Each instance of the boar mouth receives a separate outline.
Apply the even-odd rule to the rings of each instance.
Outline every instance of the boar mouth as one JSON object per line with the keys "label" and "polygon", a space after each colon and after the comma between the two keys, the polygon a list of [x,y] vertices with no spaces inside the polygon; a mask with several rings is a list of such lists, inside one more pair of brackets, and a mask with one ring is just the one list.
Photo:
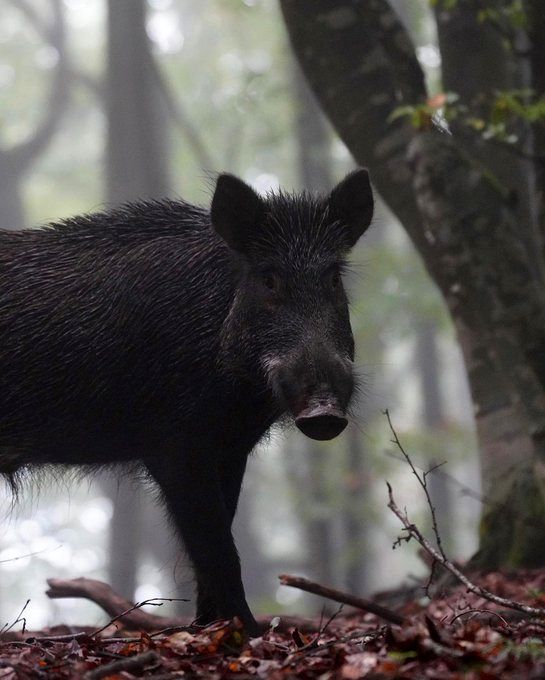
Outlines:
{"label": "boar mouth", "polygon": [[295,423],[299,430],[308,437],[314,440],[323,441],[330,440],[336,437],[346,428],[348,421],[344,413],[337,404],[329,402],[325,404],[322,400],[311,402],[303,411],[299,412],[295,418]]}

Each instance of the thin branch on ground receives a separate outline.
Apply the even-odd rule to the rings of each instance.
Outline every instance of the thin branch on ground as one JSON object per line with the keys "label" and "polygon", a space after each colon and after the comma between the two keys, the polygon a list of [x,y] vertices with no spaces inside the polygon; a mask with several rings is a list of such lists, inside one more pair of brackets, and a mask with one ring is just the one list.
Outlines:
{"label": "thin branch on ground", "polygon": [[85,680],[99,680],[108,676],[115,676],[123,672],[133,673],[145,670],[149,666],[156,667],[162,663],[161,656],[154,651],[148,651],[136,656],[124,659],[117,660],[89,671],[83,676]]}
{"label": "thin branch on ground", "polygon": [[349,605],[373,614],[387,621],[396,625],[401,625],[405,622],[405,618],[398,614],[369,600],[315,583],[305,578],[283,574],[279,576],[280,584],[292,587],[333,600],[337,602]]}

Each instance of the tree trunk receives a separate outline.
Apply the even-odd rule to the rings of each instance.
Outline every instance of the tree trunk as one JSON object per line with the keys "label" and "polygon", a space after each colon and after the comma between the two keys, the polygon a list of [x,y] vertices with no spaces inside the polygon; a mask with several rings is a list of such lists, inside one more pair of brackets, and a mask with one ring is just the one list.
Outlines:
{"label": "tree trunk", "polygon": [[[108,0],[108,57],[106,79],[107,140],[106,149],[106,198],[110,205],[147,198],[160,198],[168,194],[170,188],[164,112],[159,108],[158,84],[153,70],[151,49],[146,32],[146,0]],[[143,547],[139,540],[142,527],[142,502],[137,489],[125,483],[107,482],[107,490],[115,505],[110,530],[110,582],[115,591],[131,600],[134,596],[138,558]],[[156,512],[153,508],[146,508],[147,513]],[[160,562],[167,561],[164,556],[158,558]]]}
{"label": "tree trunk", "polygon": [[22,175],[13,172],[9,157],[0,151],[0,229],[6,229],[15,230],[25,228],[26,224],[24,207],[22,193]]}
{"label": "tree trunk", "polygon": [[343,517],[346,536],[346,564],[344,580],[347,591],[354,594],[365,594],[368,590],[368,564],[366,558],[367,554],[368,532],[365,523],[365,503],[369,495],[366,467],[367,461],[361,432],[355,424],[350,424],[348,431],[348,441],[347,472],[345,484],[346,493]]}
{"label": "tree trunk", "polygon": [[[20,229],[26,226],[23,197],[23,181],[26,174],[51,142],[69,105],[70,81],[70,67],[66,47],[66,30],[61,0],[50,0],[53,19],[51,25],[42,24],[38,13],[31,12],[28,18],[35,22],[37,30],[58,54],[58,59],[46,102],[43,108],[44,114],[36,129],[22,142],[9,148],[0,147],[0,229]],[[22,5],[21,11],[26,14],[26,6]]]}
{"label": "tree trunk", "polygon": [[106,100],[108,128],[106,154],[106,195],[109,203],[116,204],[132,200],[166,196],[170,188],[165,112],[158,107],[162,100],[151,62],[152,58],[151,49],[146,32],[146,4],[144,0],[108,0],[108,66],[106,88]]}
{"label": "tree trunk", "polygon": [[[425,320],[418,323],[416,343],[415,361],[420,381],[420,386],[422,397],[422,405],[421,422],[428,432],[435,435],[435,441],[440,442],[440,434],[445,422],[444,403],[440,381],[441,362],[438,349],[437,329],[435,323]],[[453,543],[454,525],[454,509],[452,505],[452,492],[446,477],[432,472],[428,478],[431,499],[434,506],[443,545],[450,549]],[[440,464],[444,461],[436,458],[429,461],[430,467]]]}
{"label": "tree trunk", "polygon": [[[402,118],[390,123],[390,114],[401,105],[417,105],[426,98],[424,80],[408,36],[386,0],[280,0],[293,47],[307,77],[328,116],[358,162],[369,167],[378,190],[405,227],[422,256],[429,272],[442,292],[457,329],[469,377],[482,457],[483,477],[489,502],[482,522],[480,564],[488,567],[544,564],[545,560],[545,509],[541,473],[545,450],[545,285],[535,259],[542,251],[530,224],[521,224],[509,201],[511,193],[488,172],[481,160],[460,149],[456,140],[434,131],[420,133]],[[505,529],[502,536],[497,532],[499,525]]]}
{"label": "tree trunk", "polygon": [[[329,453],[322,447],[307,440],[301,448],[306,464],[306,477],[308,504],[302,516],[304,520],[309,568],[314,578],[322,583],[336,583],[334,557],[337,553],[333,545],[332,519],[330,509],[331,500],[327,489]],[[329,191],[332,185],[330,139],[324,118],[297,64],[291,62],[295,108],[295,126],[297,138],[298,168],[300,188],[313,191]]]}

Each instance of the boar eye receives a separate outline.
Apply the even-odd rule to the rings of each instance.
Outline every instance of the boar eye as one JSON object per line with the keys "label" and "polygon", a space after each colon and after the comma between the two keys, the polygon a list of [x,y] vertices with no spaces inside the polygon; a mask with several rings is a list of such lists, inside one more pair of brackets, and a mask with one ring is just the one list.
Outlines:
{"label": "boar eye", "polygon": [[271,271],[265,271],[262,276],[262,280],[265,287],[271,292],[279,292],[280,288],[280,277],[275,272]]}

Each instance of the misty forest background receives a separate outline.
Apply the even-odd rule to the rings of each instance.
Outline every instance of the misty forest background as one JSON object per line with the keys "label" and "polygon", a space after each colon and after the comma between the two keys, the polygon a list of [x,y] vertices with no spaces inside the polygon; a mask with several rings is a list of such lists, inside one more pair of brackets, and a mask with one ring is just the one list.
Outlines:
{"label": "misty forest background", "polygon": [[[292,55],[279,5],[273,0],[8,0],[0,6],[0,228],[17,229],[139,198],[170,196],[208,205],[216,171],[236,173],[262,192],[279,187],[327,191],[356,164],[320,111]],[[386,507],[386,479],[392,483],[400,506],[408,505],[412,520],[428,527],[428,513],[410,471],[393,446],[383,410],[388,408],[400,437],[422,469],[446,461],[429,479],[445,548],[452,557],[464,561],[476,551],[481,510],[480,462],[466,374],[453,328],[440,294],[400,224],[379,199],[374,227],[356,247],[348,282],[363,390],[353,423],[345,434],[327,445],[309,441],[296,432],[272,434],[251,459],[236,523],[236,533],[250,605],[258,613],[318,611],[318,599],[277,585],[278,573],[296,573],[362,595],[420,576],[426,570],[410,544],[392,553],[391,546],[400,529]],[[31,601],[25,613],[29,629],[55,622],[99,623],[104,616],[94,605],[76,600],[47,601],[45,578],[87,576],[109,581],[119,593],[137,601],[151,597],[192,597],[192,579],[152,493],[121,471],[73,481],[69,477],[44,476],[29,486],[14,508],[7,485],[1,489],[0,570],[0,619],[13,620],[28,597]],[[392,2],[411,35],[431,93],[442,92],[434,10],[426,0]],[[193,611],[171,603],[164,608]]]}

